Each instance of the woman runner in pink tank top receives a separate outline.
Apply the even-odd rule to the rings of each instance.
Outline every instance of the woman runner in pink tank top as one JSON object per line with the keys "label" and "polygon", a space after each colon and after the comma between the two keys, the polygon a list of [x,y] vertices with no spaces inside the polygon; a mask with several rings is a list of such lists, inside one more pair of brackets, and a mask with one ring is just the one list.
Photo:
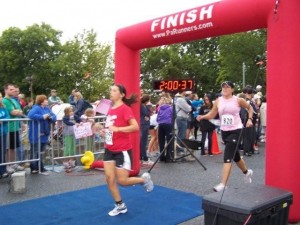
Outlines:
{"label": "woman runner in pink tank top", "polygon": [[215,118],[218,113],[220,118],[220,128],[222,132],[222,138],[224,141],[225,146],[224,155],[224,162],[222,174],[221,182],[213,188],[215,192],[221,191],[227,188],[227,184],[231,169],[232,164],[232,160],[234,161],[244,174],[244,181],[251,184],[252,180],[253,171],[251,169],[247,169],[245,162],[240,156],[238,149],[237,149],[239,137],[242,131],[243,125],[241,121],[239,113],[241,108],[242,107],[247,109],[249,114],[249,118],[246,124],[246,128],[252,126],[252,122],[253,110],[252,106],[243,99],[237,97],[233,95],[234,89],[234,84],[230,81],[226,81],[221,84],[222,90],[222,96],[216,100],[212,109],[208,114],[204,115],[197,116],[197,120],[207,119],[207,120]]}

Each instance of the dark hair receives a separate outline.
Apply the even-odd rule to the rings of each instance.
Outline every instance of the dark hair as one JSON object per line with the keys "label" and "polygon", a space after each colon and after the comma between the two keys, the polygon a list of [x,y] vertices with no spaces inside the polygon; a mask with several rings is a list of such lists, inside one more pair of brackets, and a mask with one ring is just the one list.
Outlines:
{"label": "dark hair", "polygon": [[141,98],[141,104],[148,103],[146,102],[150,101],[150,96],[148,95],[143,95]]}
{"label": "dark hair", "polygon": [[[204,97],[206,97],[208,99],[210,104],[209,109],[211,109],[213,107],[212,96],[211,94],[205,94]],[[204,104],[207,105],[205,102],[204,100]]]}
{"label": "dark hair", "polygon": [[253,94],[254,92],[254,90],[252,86],[248,85],[244,87],[242,92],[245,94]]}
{"label": "dark hair", "polygon": [[246,94],[244,93],[239,93],[237,96],[240,98],[246,99]]}
{"label": "dark hair", "polygon": [[8,89],[9,86],[14,86],[14,84],[8,83],[4,85],[3,88],[4,90]]}
{"label": "dark hair", "polygon": [[231,81],[224,81],[223,83],[222,81],[221,87],[225,86],[223,85],[228,85],[229,87],[234,88],[234,83]]}
{"label": "dark hair", "polygon": [[137,96],[136,94],[132,94],[129,98],[126,98],[126,93],[127,93],[126,89],[123,85],[119,84],[113,84],[117,87],[118,87],[119,90],[121,94],[124,94],[124,98],[123,96],[122,100],[125,104],[129,106],[132,105],[132,104],[137,102]]}

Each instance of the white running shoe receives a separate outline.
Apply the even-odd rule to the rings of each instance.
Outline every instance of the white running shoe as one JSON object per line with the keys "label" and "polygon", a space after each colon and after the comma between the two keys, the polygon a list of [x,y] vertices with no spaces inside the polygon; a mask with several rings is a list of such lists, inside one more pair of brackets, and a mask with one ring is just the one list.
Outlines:
{"label": "white running shoe", "polygon": [[45,171],[41,171],[43,172],[40,172],[40,174],[45,176],[49,176],[49,172]]}
{"label": "white running shoe", "polygon": [[7,165],[6,168],[7,173],[12,174],[15,172],[15,168],[14,170],[10,165]]}
{"label": "white running shoe", "polygon": [[25,169],[26,168],[17,164],[15,164],[11,166],[15,171],[24,171]]}
{"label": "white running shoe", "polygon": [[253,170],[249,169],[248,170],[247,174],[245,174],[244,178],[244,182],[247,183],[251,183],[252,182]]}
{"label": "white running shoe", "polygon": [[120,213],[124,213],[123,214],[127,212],[127,208],[125,204],[126,203],[123,203],[119,205],[115,205],[115,208],[108,213],[110,216],[116,216],[120,214]]}
{"label": "white running shoe", "polygon": [[223,189],[227,189],[227,185],[226,187],[223,183],[219,183],[218,185],[214,186],[213,190],[216,192],[219,192],[225,190]]}
{"label": "white running shoe", "polygon": [[146,161],[143,161],[142,164],[145,165],[149,165],[150,166],[154,164],[154,163],[150,158]]}
{"label": "white running shoe", "polygon": [[151,179],[150,173],[146,172],[144,173],[143,173],[141,177],[144,179],[144,187],[147,192],[151,192],[153,190],[154,186],[154,185]]}

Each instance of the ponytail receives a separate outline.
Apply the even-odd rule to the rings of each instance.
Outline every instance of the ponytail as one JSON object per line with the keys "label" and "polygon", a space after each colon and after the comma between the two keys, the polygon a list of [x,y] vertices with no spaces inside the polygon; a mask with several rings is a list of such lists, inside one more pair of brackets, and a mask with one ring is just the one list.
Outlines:
{"label": "ponytail", "polygon": [[122,100],[125,104],[129,106],[132,105],[132,104],[137,102],[137,96],[136,94],[132,94],[129,98],[126,98],[126,90],[124,86],[120,84],[116,84],[114,85],[118,87],[121,94],[124,94],[124,98],[123,96]]}

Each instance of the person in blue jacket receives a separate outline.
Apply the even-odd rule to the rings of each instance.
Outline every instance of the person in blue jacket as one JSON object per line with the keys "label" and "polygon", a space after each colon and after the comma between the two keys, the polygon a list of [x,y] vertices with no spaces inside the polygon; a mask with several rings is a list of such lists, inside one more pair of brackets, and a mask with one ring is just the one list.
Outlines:
{"label": "person in blue jacket", "polygon": [[33,121],[29,121],[29,125],[28,136],[30,144],[30,159],[39,159],[39,148],[40,150],[40,166],[38,161],[34,161],[30,163],[31,173],[35,174],[39,172],[44,175],[48,175],[43,163],[43,154],[46,147],[51,130],[51,123],[56,123],[56,116],[51,110],[48,106],[48,100],[46,95],[37,95],[35,101],[36,103],[30,111],[29,110],[28,117]]}

